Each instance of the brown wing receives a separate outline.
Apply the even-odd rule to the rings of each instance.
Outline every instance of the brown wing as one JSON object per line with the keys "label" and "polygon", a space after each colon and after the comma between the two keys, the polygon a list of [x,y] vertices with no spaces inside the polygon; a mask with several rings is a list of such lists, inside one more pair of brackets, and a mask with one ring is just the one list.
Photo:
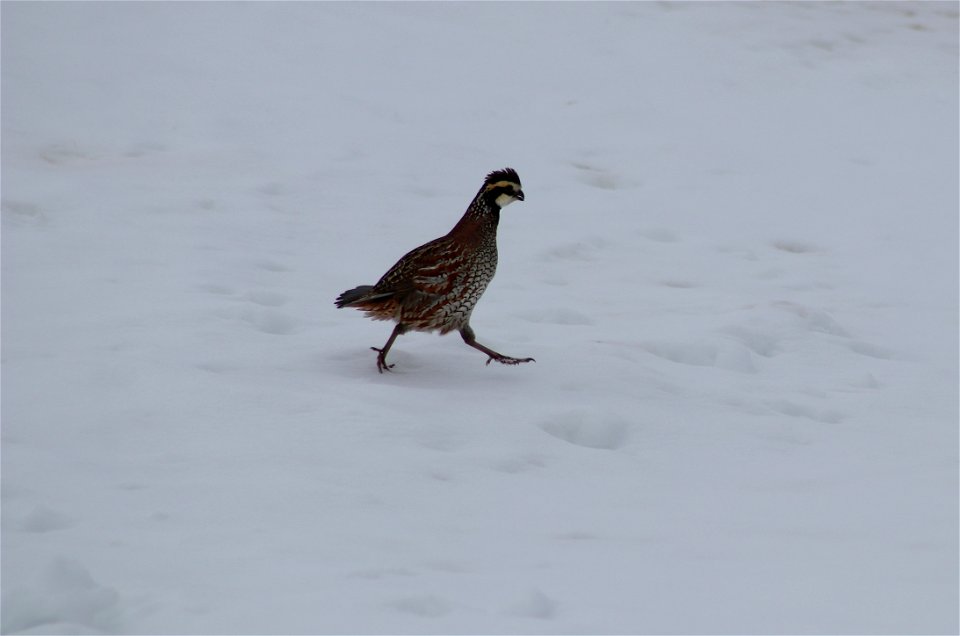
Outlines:
{"label": "brown wing", "polygon": [[457,287],[462,279],[462,268],[463,252],[450,237],[445,236],[418,247],[401,258],[376,284],[372,293],[384,299],[370,316],[384,319],[388,318],[411,324],[415,328],[424,328],[432,323],[437,312],[451,296],[455,295]]}
{"label": "brown wing", "polygon": [[408,294],[415,293],[430,296],[444,296],[452,290],[456,270],[455,263],[459,257],[448,237],[442,237],[417,248],[406,254],[386,273],[381,278],[374,287],[374,293],[391,293],[399,300]]}

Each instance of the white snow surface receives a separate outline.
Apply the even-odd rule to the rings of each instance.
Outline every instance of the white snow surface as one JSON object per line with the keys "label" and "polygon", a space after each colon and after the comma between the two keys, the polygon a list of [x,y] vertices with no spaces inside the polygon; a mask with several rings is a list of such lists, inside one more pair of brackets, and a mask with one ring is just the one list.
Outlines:
{"label": "white snow surface", "polygon": [[[957,3],[668,4],[2,3],[2,27],[3,633],[18,633],[958,633],[958,560],[958,58]],[[332,305],[341,290],[373,282],[404,253],[452,228],[489,170],[517,168],[528,198],[502,212],[499,272],[472,317],[480,343],[537,362],[515,367],[490,364],[455,335],[405,334],[390,352],[395,371],[378,375],[371,346],[382,346],[392,326]]]}

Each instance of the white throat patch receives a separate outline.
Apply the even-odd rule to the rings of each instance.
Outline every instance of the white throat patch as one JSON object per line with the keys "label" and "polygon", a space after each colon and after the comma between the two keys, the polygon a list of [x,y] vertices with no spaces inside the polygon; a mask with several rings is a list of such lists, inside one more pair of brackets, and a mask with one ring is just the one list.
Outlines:
{"label": "white throat patch", "polygon": [[514,196],[506,193],[502,193],[496,197],[495,202],[500,208],[502,208],[517,200]]}

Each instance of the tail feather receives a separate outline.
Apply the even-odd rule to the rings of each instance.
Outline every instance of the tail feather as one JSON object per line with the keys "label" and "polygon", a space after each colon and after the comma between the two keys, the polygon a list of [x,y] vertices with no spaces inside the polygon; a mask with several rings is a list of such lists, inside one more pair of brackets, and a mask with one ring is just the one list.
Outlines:
{"label": "tail feather", "polygon": [[350,290],[345,291],[338,296],[335,303],[338,308],[348,307],[361,302],[366,303],[386,300],[394,296],[393,292],[381,292],[373,294],[374,286],[370,285],[362,285]]}

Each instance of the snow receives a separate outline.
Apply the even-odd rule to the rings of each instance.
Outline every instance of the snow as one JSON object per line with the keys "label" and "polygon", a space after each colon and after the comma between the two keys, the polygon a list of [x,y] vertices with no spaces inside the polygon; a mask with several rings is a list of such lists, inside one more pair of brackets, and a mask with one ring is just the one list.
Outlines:
{"label": "snow", "polygon": [[[2,3],[3,633],[958,633],[958,558],[958,39],[956,3],[404,3]],[[471,321],[479,341],[508,355],[537,358],[517,368],[491,364],[455,336],[404,334],[390,352],[395,371],[378,375],[370,347],[384,344],[391,326],[333,306],[337,293],[375,280],[404,252],[452,228],[489,170],[516,167],[527,198],[502,213],[499,270]]]}

